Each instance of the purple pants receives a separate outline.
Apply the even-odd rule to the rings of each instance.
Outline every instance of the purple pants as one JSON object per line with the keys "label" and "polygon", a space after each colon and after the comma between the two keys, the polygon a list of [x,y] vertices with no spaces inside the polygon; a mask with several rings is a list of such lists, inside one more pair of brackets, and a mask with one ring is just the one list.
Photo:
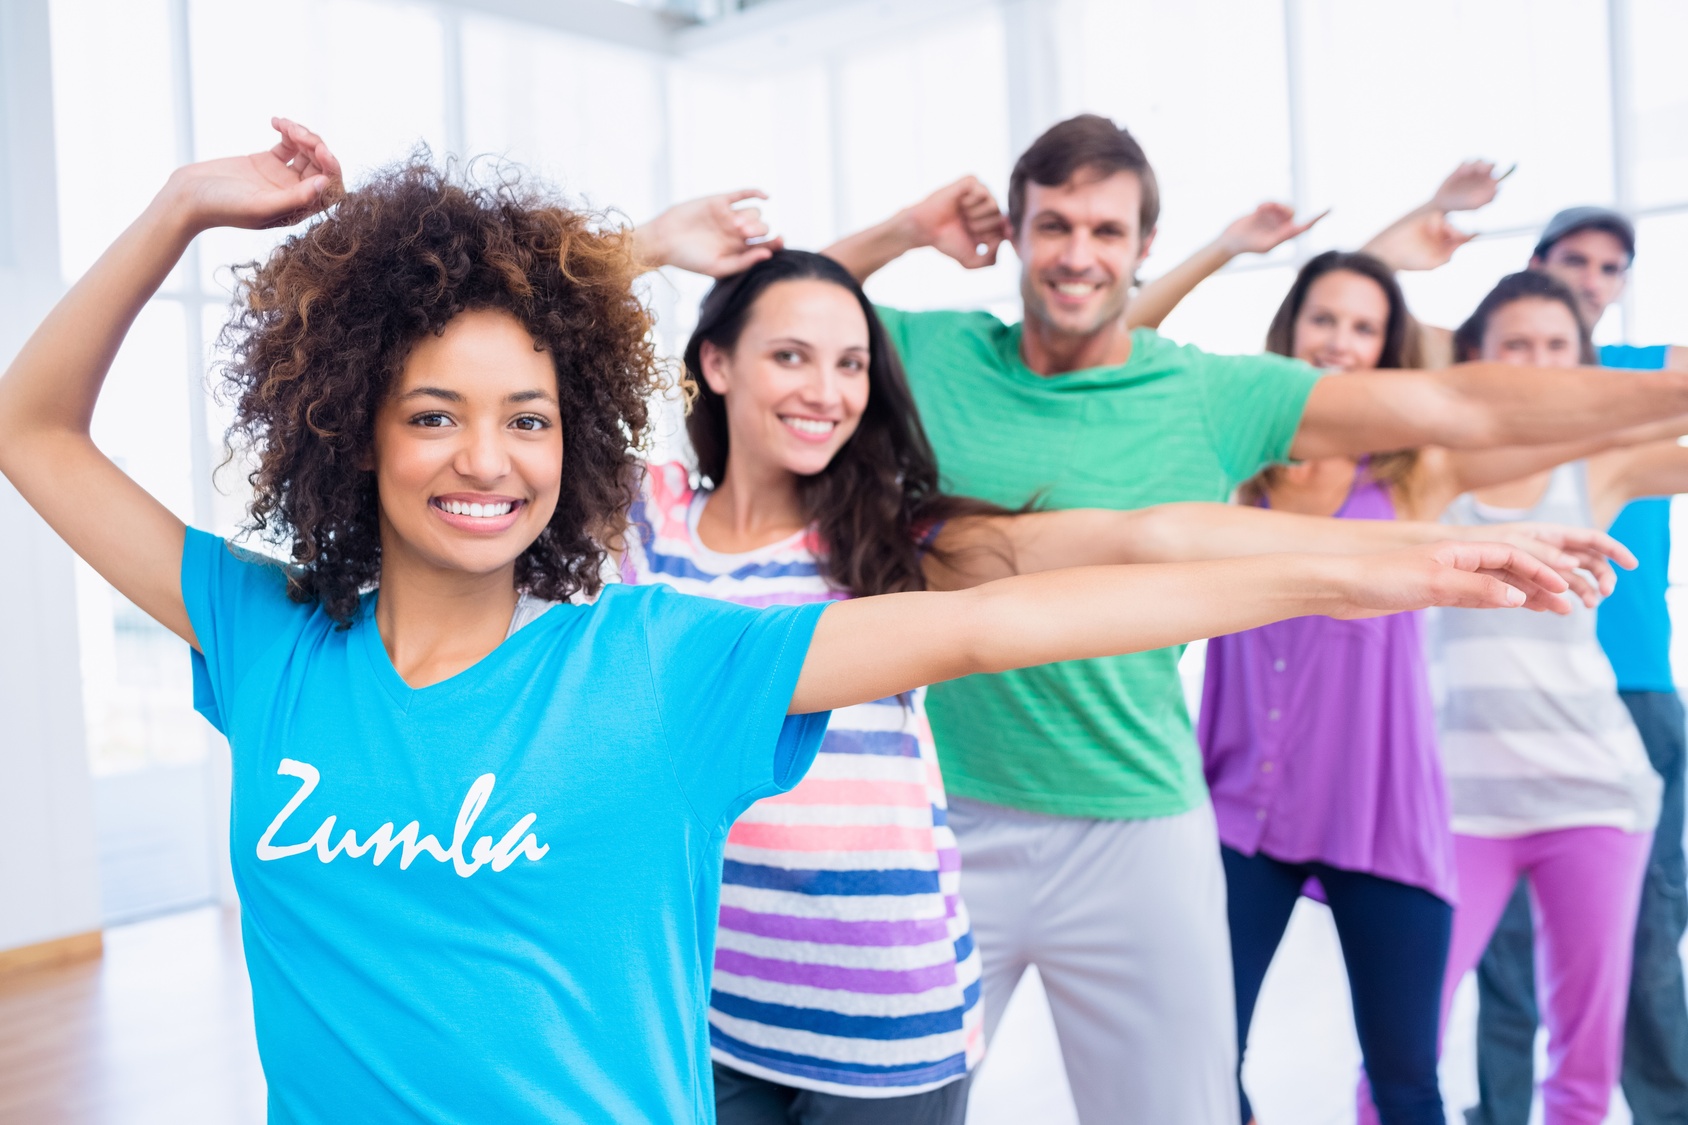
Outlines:
{"label": "purple pants", "polygon": [[1445,1027],[1455,988],[1479,961],[1521,874],[1528,877],[1535,929],[1537,985],[1542,1021],[1548,1032],[1548,1071],[1541,1083],[1545,1125],[1599,1125],[1607,1115],[1611,1092],[1619,1078],[1634,934],[1642,882],[1650,850],[1651,833],[1627,833],[1614,828],[1584,826],[1509,838],[1454,836],[1459,892],[1442,999],[1442,1022]]}

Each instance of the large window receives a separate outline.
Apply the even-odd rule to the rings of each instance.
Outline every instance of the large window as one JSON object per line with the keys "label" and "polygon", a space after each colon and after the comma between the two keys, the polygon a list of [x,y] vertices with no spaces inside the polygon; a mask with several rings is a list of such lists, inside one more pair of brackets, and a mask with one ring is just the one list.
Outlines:
{"label": "large window", "polygon": [[[62,273],[67,283],[78,277],[146,204],[178,160],[169,10],[165,0],[88,0],[52,6],[54,95]],[[77,581],[80,647],[91,768],[97,775],[194,760],[205,753],[201,723],[192,715],[182,644],[79,563]],[[145,307],[114,366],[94,421],[95,437],[116,462],[185,520],[194,518],[188,334],[184,304],[166,298]],[[179,290],[184,271],[178,269],[166,285]]]}

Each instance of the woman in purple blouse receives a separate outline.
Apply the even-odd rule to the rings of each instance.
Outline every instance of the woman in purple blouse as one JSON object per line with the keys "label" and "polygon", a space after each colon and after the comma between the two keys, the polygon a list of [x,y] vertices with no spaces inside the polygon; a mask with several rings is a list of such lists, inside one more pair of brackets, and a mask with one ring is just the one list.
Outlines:
{"label": "woman in purple blouse", "polygon": [[[1444,1124],[1437,1074],[1438,1002],[1448,949],[1455,891],[1448,803],[1435,740],[1435,721],[1424,664],[1419,613],[1350,621],[1307,616],[1212,640],[1209,644],[1198,734],[1220,832],[1227,883],[1241,1062],[1259,989],[1301,893],[1323,898],[1331,906],[1347,967],[1358,1036],[1371,1088],[1360,1092],[1361,1121]],[[1468,454],[1433,448],[1361,459],[1327,458],[1271,469],[1243,487],[1241,501],[1280,510],[1340,518],[1433,520],[1462,492],[1516,478],[1608,446],[1572,445]],[[1417,366],[1416,332],[1392,272],[1370,255],[1331,251],[1313,258],[1301,271],[1269,328],[1267,349],[1337,372]],[[1630,441],[1664,435],[1636,431]],[[1244,1094],[1243,1121],[1253,1116]]]}

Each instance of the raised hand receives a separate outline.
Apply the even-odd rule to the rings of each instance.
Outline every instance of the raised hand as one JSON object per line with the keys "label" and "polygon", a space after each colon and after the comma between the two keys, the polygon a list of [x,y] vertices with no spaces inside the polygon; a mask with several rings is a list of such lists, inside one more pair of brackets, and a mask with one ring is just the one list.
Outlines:
{"label": "raised hand", "polygon": [[1294,208],[1282,203],[1266,202],[1226,227],[1219,239],[1221,246],[1232,256],[1243,253],[1266,253],[1283,243],[1304,233],[1328,214],[1328,209],[1301,223],[1295,223]]}
{"label": "raised hand", "polygon": [[734,275],[767,258],[784,246],[782,238],[766,238],[769,228],[762,218],[760,208],[734,206],[748,199],[767,199],[766,193],[754,188],[708,196],[677,204],[635,230],[635,246],[642,262],[652,267],[669,265],[716,278]]}
{"label": "raised hand", "polygon": [[1521,607],[1564,614],[1571,610],[1562,595],[1569,585],[1553,568],[1519,548],[1502,543],[1447,541],[1395,552],[1330,560],[1343,570],[1341,602],[1327,615],[1340,618],[1361,618],[1439,606],[1463,608],[1498,608]]}
{"label": "raised hand", "polygon": [[1443,211],[1426,209],[1406,216],[1373,239],[1363,248],[1393,268],[1400,270],[1430,270],[1446,264],[1458,248],[1477,237],[1475,233],[1463,232],[1452,226]]}
{"label": "raised hand", "polygon": [[1494,163],[1483,161],[1470,161],[1461,164],[1440,184],[1429,205],[1436,210],[1446,212],[1478,209],[1493,201],[1498,191],[1498,184],[1517,169],[1515,164],[1497,176]]}
{"label": "raised hand", "polygon": [[992,194],[976,177],[967,176],[937,191],[909,209],[906,214],[914,226],[918,244],[932,246],[969,269],[994,265],[1000,245],[1009,235],[1007,220]]}
{"label": "raised hand", "polygon": [[282,138],[268,151],[201,162],[176,169],[164,189],[177,205],[186,209],[196,229],[224,226],[257,229],[290,225],[320,210],[342,182],[340,164],[319,136],[303,126],[281,117],[270,121]]}

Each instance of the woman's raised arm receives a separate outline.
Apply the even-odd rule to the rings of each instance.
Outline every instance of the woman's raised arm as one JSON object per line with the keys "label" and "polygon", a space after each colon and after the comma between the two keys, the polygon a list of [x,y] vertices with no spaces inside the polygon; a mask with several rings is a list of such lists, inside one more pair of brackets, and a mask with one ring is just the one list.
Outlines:
{"label": "woman's raised arm", "polygon": [[789,708],[791,714],[839,708],[965,675],[1159,648],[1302,616],[1363,617],[1443,605],[1476,608],[1519,606],[1569,612],[1559,595],[1568,585],[1549,566],[1513,547],[1491,543],[1447,542],[1366,556],[1275,555],[1170,565],[1078,567],[1005,578],[966,590],[891,594],[833,603],[820,619]]}
{"label": "woman's raised arm", "polygon": [[272,120],[282,139],[269,151],[178,168],[149,207],[66,294],[29,339],[0,380],[0,471],[72,549],[141,609],[192,644],[197,644],[181,596],[179,575],[185,530],[181,521],[98,450],[89,436],[94,408],[108,370],[133,321],[199,232],[216,226],[271,227],[295,222],[316,211],[340,173],[338,163],[317,135],[291,121]]}

